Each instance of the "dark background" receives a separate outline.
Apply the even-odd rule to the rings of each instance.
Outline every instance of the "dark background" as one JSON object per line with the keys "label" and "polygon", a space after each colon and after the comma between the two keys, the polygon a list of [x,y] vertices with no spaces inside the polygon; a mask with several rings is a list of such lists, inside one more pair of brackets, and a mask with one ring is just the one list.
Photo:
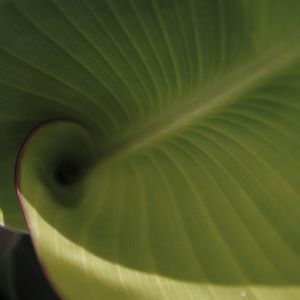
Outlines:
{"label": "dark background", "polygon": [[0,299],[7,300],[58,300],[59,298],[51,287],[46,278],[38,261],[31,242],[29,235],[17,233],[0,227]]}

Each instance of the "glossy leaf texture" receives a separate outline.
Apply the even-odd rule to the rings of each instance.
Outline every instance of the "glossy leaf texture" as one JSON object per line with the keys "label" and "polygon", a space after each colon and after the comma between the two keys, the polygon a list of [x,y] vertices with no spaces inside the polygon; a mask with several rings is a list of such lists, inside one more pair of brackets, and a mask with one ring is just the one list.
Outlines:
{"label": "glossy leaf texture", "polygon": [[[300,1],[256,0],[123,1],[73,0],[69,1],[49,0],[4,1],[0,10],[0,86],[1,194],[2,222],[9,226],[24,228],[13,185],[14,164],[20,147],[17,169],[17,189],[35,247],[52,283],[66,299],[273,299],[300,299],[300,139]],[[32,133],[22,145],[26,136],[41,123]]]}

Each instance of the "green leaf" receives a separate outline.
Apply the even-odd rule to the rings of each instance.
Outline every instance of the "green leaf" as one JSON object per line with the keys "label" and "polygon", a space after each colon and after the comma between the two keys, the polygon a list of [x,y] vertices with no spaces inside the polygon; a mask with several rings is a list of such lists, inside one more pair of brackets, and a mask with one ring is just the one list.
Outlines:
{"label": "green leaf", "polygon": [[46,123],[33,132],[22,147],[18,163],[18,192],[37,252],[54,285],[66,299],[284,299],[300,298],[300,102],[300,2],[292,0],[162,1],[31,0],[15,1],[3,5],[0,11],[0,124],[1,156],[1,176],[8,181],[0,184],[2,213],[5,224],[21,226],[21,215],[13,190],[12,166],[18,149],[30,131],[43,122],[54,119],[67,120]]}

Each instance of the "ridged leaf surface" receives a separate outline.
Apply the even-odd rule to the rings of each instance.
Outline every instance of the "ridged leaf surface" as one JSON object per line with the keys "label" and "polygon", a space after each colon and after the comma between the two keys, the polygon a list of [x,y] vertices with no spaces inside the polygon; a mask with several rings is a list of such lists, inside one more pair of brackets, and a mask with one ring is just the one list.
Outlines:
{"label": "ridged leaf surface", "polygon": [[[52,282],[66,299],[262,299],[300,299],[300,101],[300,2],[292,0],[257,0],[121,1],[75,0],[69,1],[49,0],[3,1],[0,10],[0,128],[1,154],[0,183],[1,223],[24,230],[23,218],[14,191],[14,164],[20,147],[17,169],[17,189],[37,252]],[[24,143],[26,136],[41,123]]]}

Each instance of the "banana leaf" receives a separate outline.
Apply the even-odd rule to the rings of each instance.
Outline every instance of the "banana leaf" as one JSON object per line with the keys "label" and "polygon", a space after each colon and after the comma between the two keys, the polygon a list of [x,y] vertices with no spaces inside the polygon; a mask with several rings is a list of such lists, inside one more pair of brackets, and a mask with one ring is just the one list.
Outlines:
{"label": "banana leaf", "polygon": [[52,284],[64,299],[156,299],[210,299],[300,299],[300,2],[293,0],[116,0],[112,1],[96,0],[7,0],[0,3],[0,223],[30,233],[36,250]]}

